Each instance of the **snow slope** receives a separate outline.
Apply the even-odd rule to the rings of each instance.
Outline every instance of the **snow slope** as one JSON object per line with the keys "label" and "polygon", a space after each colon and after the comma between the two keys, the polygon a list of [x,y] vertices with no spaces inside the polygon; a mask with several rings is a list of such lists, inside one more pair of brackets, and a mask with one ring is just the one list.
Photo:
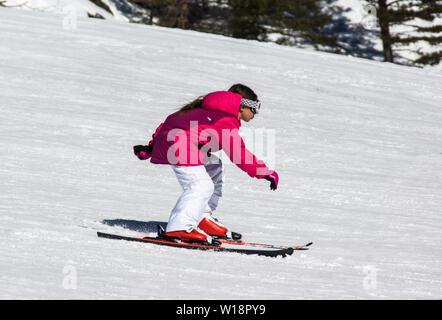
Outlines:
{"label": "snow slope", "polygon": [[[330,54],[193,32],[91,19],[78,19],[75,29],[65,29],[62,15],[0,8],[0,226],[0,299],[362,299],[442,299],[441,209],[442,205],[442,76],[424,70]],[[263,102],[262,112],[242,129],[244,133],[265,130],[276,137],[274,166],[280,175],[279,190],[269,192],[267,182],[250,178],[233,165],[228,165],[224,196],[217,215],[224,223],[253,241],[296,244],[314,241],[312,249],[284,259],[191,251],[96,238],[97,230],[129,235],[141,235],[154,229],[156,221],[165,222],[181,190],[170,168],[139,161],[132,153],[132,145],[145,142],[159,122],[185,102],[207,92],[225,89],[238,81],[253,87]],[[249,133],[246,143],[260,156],[265,156],[253,142]]]}

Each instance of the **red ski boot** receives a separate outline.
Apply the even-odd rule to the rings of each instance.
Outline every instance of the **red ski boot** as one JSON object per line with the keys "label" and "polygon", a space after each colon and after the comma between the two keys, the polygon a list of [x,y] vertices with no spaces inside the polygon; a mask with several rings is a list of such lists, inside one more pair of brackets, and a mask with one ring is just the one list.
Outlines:
{"label": "red ski boot", "polygon": [[203,218],[197,227],[206,233],[211,236],[222,237],[227,237],[227,235],[228,229],[223,225],[216,219],[210,216],[206,216],[208,217]]}
{"label": "red ski boot", "polygon": [[203,233],[205,232],[201,232],[197,229],[193,229],[189,232],[187,232],[183,230],[182,231],[178,231],[166,232],[163,236],[174,238],[176,238],[184,242],[208,242],[207,235]]}

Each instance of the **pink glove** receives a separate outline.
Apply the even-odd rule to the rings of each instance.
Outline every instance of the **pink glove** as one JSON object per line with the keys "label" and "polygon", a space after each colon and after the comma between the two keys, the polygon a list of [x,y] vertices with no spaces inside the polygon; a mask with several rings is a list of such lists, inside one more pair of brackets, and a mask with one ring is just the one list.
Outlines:
{"label": "pink glove", "polygon": [[270,189],[272,190],[276,190],[278,185],[279,179],[279,177],[276,171],[273,171],[268,175],[263,178],[269,181],[270,181]]}

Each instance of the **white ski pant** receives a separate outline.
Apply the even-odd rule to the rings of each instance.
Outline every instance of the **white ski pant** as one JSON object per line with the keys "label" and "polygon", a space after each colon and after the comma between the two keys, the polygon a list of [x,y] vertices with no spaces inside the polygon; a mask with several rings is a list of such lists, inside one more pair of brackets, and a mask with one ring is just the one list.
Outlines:
{"label": "white ski pant", "polygon": [[200,166],[172,166],[172,168],[183,190],[183,191],[171,213],[166,230],[168,232],[183,230],[188,231],[197,227],[199,223],[204,217],[209,215],[217,208],[219,199],[222,195],[222,188],[224,180],[224,168],[220,159],[212,154],[209,161],[205,164]]}

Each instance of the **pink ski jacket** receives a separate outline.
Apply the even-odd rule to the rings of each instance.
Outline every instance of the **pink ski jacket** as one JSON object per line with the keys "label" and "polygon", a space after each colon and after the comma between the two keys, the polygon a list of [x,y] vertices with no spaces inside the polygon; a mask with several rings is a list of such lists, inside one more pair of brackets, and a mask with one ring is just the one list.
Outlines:
{"label": "pink ski jacket", "polygon": [[238,116],[242,95],[226,91],[218,91],[209,94],[203,99],[202,108],[196,108],[181,114],[176,112],[168,116],[164,122],[157,128],[149,144],[154,146],[151,156],[151,163],[185,166],[203,165],[212,152],[223,150],[234,163],[251,177],[263,178],[272,172],[263,162],[259,160],[246,148],[243,140],[238,132],[241,122]]}

